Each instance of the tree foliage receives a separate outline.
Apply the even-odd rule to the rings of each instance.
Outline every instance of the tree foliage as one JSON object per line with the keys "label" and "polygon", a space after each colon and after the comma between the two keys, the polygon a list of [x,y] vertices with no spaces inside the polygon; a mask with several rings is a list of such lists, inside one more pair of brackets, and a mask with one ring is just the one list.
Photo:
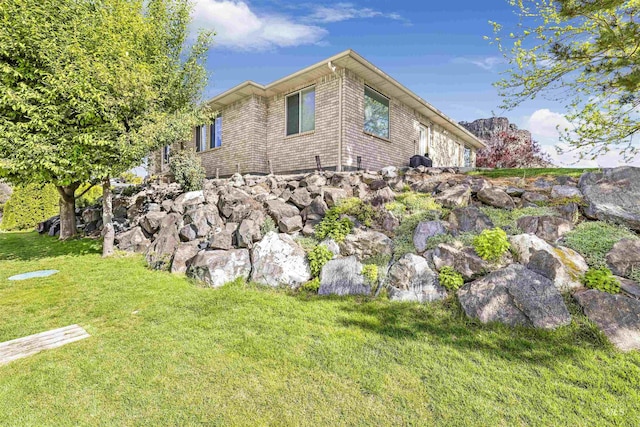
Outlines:
{"label": "tree foliage", "polygon": [[[505,78],[495,84],[504,100],[503,108],[510,109],[529,99],[541,96],[564,103],[569,126],[560,130],[561,140],[579,154],[579,158],[593,159],[612,150],[618,150],[628,161],[638,154],[639,144],[633,140],[640,129],[640,26],[638,19],[640,0],[508,0],[521,18],[515,29],[504,29],[500,24],[493,22],[495,37],[492,42],[498,45],[510,65]],[[502,36],[508,32],[506,40]]]}
{"label": "tree foliage", "polygon": [[477,152],[476,163],[478,167],[503,168],[538,167],[543,167],[550,164],[550,159],[548,155],[543,152],[537,141],[529,139],[525,139],[511,132],[500,132],[492,137],[489,141],[486,141],[486,148],[482,149]]}

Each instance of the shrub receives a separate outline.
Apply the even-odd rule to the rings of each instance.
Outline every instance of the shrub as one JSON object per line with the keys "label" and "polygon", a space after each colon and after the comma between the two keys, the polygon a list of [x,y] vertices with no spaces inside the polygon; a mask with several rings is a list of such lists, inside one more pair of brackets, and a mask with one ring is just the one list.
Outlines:
{"label": "shrub", "polygon": [[275,223],[273,219],[269,216],[267,216],[264,221],[260,228],[260,231],[263,236],[269,233],[269,232],[276,231],[277,228]]}
{"label": "shrub", "polygon": [[310,251],[307,255],[309,261],[311,273],[312,276],[315,277],[319,276],[324,265],[333,258],[334,254],[324,245],[317,245],[314,249]]}
{"label": "shrub", "polygon": [[363,224],[368,227],[371,227],[378,214],[372,206],[362,201],[361,199],[353,197],[341,200],[337,207],[338,213],[349,215],[354,217]]}
{"label": "shrub", "polygon": [[0,228],[7,231],[14,230],[24,230],[33,228],[39,223],[59,213],[59,195],[57,190],[53,184],[28,184],[23,186],[16,186],[12,194],[4,206],[2,222]]}
{"label": "shrub", "polygon": [[444,266],[439,272],[438,278],[441,286],[450,291],[455,291],[461,287],[464,283],[463,276],[450,266]]}
{"label": "shrub", "polygon": [[627,238],[636,239],[639,237],[626,227],[605,222],[599,221],[588,221],[579,224],[571,231],[564,235],[564,245],[580,253],[585,259],[588,265],[595,268],[606,267],[606,255],[612,248],[615,243],[622,239]]}
{"label": "shrub", "polygon": [[377,284],[379,274],[378,267],[377,265],[373,264],[368,264],[364,265],[362,270],[362,274],[366,280],[369,284],[373,285]]}
{"label": "shrub", "polygon": [[320,285],[320,280],[318,277],[314,277],[314,278],[307,282],[303,284],[300,288],[300,290],[313,293],[317,293],[319,289]]}
{"label": "shrub", "polygon": [[140,185],[144,182],[143,178],[129,171],[122,173],[119,178],[122,182],[135,185]]}
{"label": "shrub", "polygon": [[616,279],[608,268],[604,267],[600,268],[591,268],[586,272],[582,278],[582,281],[585,286],[591,289],[596,289],[608,293],[615,294],[620,292],[620,282]]}
{"label": "shrub", "polygon": [[76,192],[76,194],[81,194],[91,186],[91,188],[84,194],[76,199],[76,207],[83,208],[96,205],[101,197],[102,197],[103,191],[101,184],[97,184],[92,186],[88,183],[80,186]]}
{"label": "shrub", "polygon": [[353,227],[353,224],[349,218],[341,217],[340,207],[333,207],[327,211],[321,222],[316,226],[315,235],[318,240],[322,240],[329,237],[338,242],[342,242],[346,236],[350,233]]}
{"label": "shrub", "polygon": [[477,254],[482,258],[488,261],[495,261],[501,258],[505,252],[509,251],[510,245],[508,241],[506,232],[497,226],[496,228],[484,230],[477,236],[473,240],[473,246]]}
{"label": "shrub", "polygon": [[205,171],[199,159],[194,151],[190,150],[183,150],[171,155],[170,169],[174,176],[176,181],[180,184],[185,191],[193,191],[200,190],[203,188],[205,176]]}

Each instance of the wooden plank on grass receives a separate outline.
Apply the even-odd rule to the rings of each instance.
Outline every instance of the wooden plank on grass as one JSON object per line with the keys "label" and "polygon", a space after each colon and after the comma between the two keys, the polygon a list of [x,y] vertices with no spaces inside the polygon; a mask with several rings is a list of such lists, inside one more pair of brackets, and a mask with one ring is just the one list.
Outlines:
{"label": "wooden plank on grass", "polygon": [[30,356],[41,351],[55,348],[77,341],[87,338],[90,336],[83,328],[78,325],[72,325],[5,342],[0,344],[0,365],[8,363],[14,360]]}

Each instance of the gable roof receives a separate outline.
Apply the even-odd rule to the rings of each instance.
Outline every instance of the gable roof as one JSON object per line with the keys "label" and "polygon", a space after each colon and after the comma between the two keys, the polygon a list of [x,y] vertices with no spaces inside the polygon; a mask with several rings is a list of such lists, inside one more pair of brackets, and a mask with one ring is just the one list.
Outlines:
{"label": "gable roof", "polygon": [[337,67],[349,69],[382,92],[417,111],[434,123],[439,125],[469,145],[479,149],[485,147],[485,143],[463,127],[426,101],[385,73],[353,50],[349,49],[322,61],[268,84],[264,85],[251,81],[247,81],[220,94],[209,100],[208,104],[215,108],[220,109],[232,104],[250,95],[257,95],[269,97],[290,91],[310,80],[315,80],[331,73],[328,63]]}

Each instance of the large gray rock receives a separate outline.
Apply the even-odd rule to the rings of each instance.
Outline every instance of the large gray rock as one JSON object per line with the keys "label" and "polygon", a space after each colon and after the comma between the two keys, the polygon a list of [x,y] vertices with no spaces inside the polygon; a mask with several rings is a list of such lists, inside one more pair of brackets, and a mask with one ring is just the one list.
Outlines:
{"label": "large gray rock", "polygon": [[579,187],[588,205],[584,212],[587,217],[611,221],[626,225],[632,229],[640,231],[640,167],[626,166],[612,169],[605,169],[601,172],[588,172],[582,175],[579,182]]}
{"label": "large gray rock", "polygon": [[143,216],[140,221],[140,225],[145,232],[149,235],[154,235],[159,229],[163,219],[167,216],[166,212],[153,211],[155,212],[150,212]]}
{"label": "large gray rock", "polygon": [[151,243],[149,239],[145,235],[139,226],[130,230],[116,235],[114,240],[119,250],[130,251],[142,253],[147,250]]}
{"label": "large gray rock", "polygon": [[262,205],[250,196],[249,194],[242,190],[237,188],[232,188],[220,195],[218,203],[218,208],[223,217],[227,218],[228,221],[239,223],[250,215],[251,212],[263,209]]}
{"label": "large gray rock", "polygon": [[209,238],[209,248],[213,249],[226,250],[233,248],[233,237],[237,229],[237,223],[227,223],[226,225],[214,228],[211,232]]}
{"label": "large gray rock", "polygon": [[173,259],[171,266],[171,273],[178,274],[182,274],[186,273],[187,269],[187,265],[190,260],[196,256],[199,251],[198,242],[192,241],[193,242],[184,243],[180,243],[174,254]]}
{"label": "large gray rock", "polygon": [[340,201],[348,197],[348,193],[345,189],[332,187],[326,187],[322,190],[324,190],[324,199],[328,207],[333,207],[337,205]]}
{"label": "large gray rock", "polygon": [[[261,222],[259,218],[244,218],[240,224],[237,231],[237,239],[238,247],[245,248],[249,248],[253,247],[253,243],[262,239],[261,226],[264,221],[263,219]],[[259,214],[262,213],[259,211],[255,211]]]}
{"label": "large gray rock", "polygon": [[261,241],[256,243],[252,251],[252,261],[253,267],[251,275],[251,280],[258,283],[273,286],[278,286],[282,285],[296,288],[311,279],[310,269],[306,258],[306,254],[302,248],[289,236],[285,234],[278,234],[274,232],[269,232]]}
{"label": "large gray rock", "polygon": [[325,214],[328,209],[328,207],[324,200],[322,196],[318,196],[313,199],[311,203],[301,211],[301,216],[303,221],[319,221],[323,218]]}
{"label": "large gray rock", "polygon": [[606,256],[607,263],[612,272],[617,275],[625,277],[629,277],[633,270],[640,270],[640,239],[622,239],[614,245],[610,252]]}
{"label": "large gray rock", "polygon": [[477,192],[477,198],[482,202],[487,205],[499,208],[511,210],[511,209],[515,208],[515,204],[512,198],[503,190],[493,187],[488,187],[481,190]]}
{"label": "large gray rock", "polygon": [[555,216],[526,216],[518,219],[517,222],[517,227],[524,233],[534,234],[543,239],[550,242],[555,242],[565,234],[573,229],[573,222],[561,217]]}
{"label": "large gray rock", "polygon": [[319,295],[369,295],[371,292],[371,288],[362,274],[363,266],[354,255],[346,258],[339,258],[328,261],[323,267],[320,276],[320,282]]}
{"label": "large gray rock", "polygon": [[413,242],[416,249],[420,253],[426,251],[427,242],[429,238],[439,235],[446,234],[447,231],[441,221],[422,221],[417,226],[413,236]]}
{"label": "large gray rock", "polygon": [[344,241],[339,244],[342,255],[347,256],[355,255],[360,261],[375,255],[392,255],[393,243],[389,237],[379,232],[371,230],[365,230],[357,228],[352,231],[354,232],[345,237]]}
{"label": "large gray rock", "polygon": [[148,265],[152,268],[162,270],[168,270],[171,264],[175,252],[180,242],[176,223],[180,217],[178,213],[171,213],[165,217],[161,225],[160,229],[153,242],[149,247],[146,253],[146,258]]}
{"label": "large gray rock", "polygon": [[251,271],[251,263],[249,251],[246,249],[235,249],[231,250],[215,250],[211,251],[205,250],[199,252],[191,261],[187,270],[187,276],[191,277],[204,282],[209,286],[215,288],[240,278],[247,280]]}
{"label": "large gray rock", "polygon": [[182,214],[187,207],[201,204],[205,202],[205,199],[203,191],[193,191],[180,194],[174,201],[171,209],[175,212]]}
{"label": "large gray rock", "polygon": [[296,188],[293,192],[289,200],[292,203],[298,207],[298,208],[303,209],[311,204],[312,198],[310,192],[305,188]]}
{"label": "large gray rock", "polygon": [[447,294],[446,290],[437,283],[437,278],[436,273],[430,268],[426,259],[414,254],[406,254],[395,263],[390,269],[387,276],[387,283],[389,287],[389,298],[394,301],[417,301],[422,303],[440,300],[446,298]]}
{"label": "large gray rock", "polygon": [[266,207],[268,213],[276,223],[277,223],[283,219],[301,215],[299,209],[292,205],[284,202],[284,201],[276,199],[277,200],[270,200],[265,203]]}
{"label": "large gray rock", "polygon": [[489,270],[489,264],[474,253],[472,249],[461,250],[447,244],[440,244],[433,250],[432,258],[436,269],[439,270],[446,266],[450,266],[460,273],[465,280],[470,280],[480,276]]}
{"label": "large gray rock", "polygon": [[550,195],[552,199],[569,198],[581,198],[582,194],[579,189],[574,186],[566,185],[554,185],[551,190],[551,194]]}
{"label": "large gray rock", "polygon": [[614,295],[593,289],[575,293],[574,297],[583,309],[586,316],[595,323],[598,327],[618,349],[623,351],[640,350],[640,301],[621,295]]}
{"label": "large gray rock", "polygon": [[494,322],[499,322],[512,326],[531,326],[536,328],[553,329],[560,326],[567,325],[571,322],[571,317],[560,293],[550,280],[518,264],[513,264],[507,267],[492,273],[476,281],[467,284],[458,290],[457,294],[461,305],[468,316],[479,320],[483,323]]}
{"label": "large gray rock", "polygon": [[449,208],[454,208],[467,206],[469,204],[471,193],[471,187],[465,184],[460,184],[446,189],[436,196],[435,199],[438,202],[444,207]]}
{"label": "large gray rock", "polygon": [[536,192],[532,192],[526,191],[521,197],[524,204],[528,204],[534,206],[543,205],[549,202],[549,197],[543,194]]}
{"label": "large gray rock", "polygon": [[517,260],[528,268],[552,280],[555,286],[562,292],[581,287],[580,277],[589,269],[583,257],[572,249],[560,246],[552,246],[544,240],[532,234],[521,234],[509,237],[512,248],[516,255]]}
{"label": "large gray rock", "polygon": [[449,216],[448,221],[452,228],[461,233],[464,232],[470,232],[479,233],[485,229],[489,229],[494,227],[494,225],[488,216],[475,207],[467,207],[463,208],[459,208],[452,210]]}
{"label": "large gray rock", "polygon": [[298,215],[290,217],[285,217],[280,219],[277,224],[281,232],[291,234],[299,231],[303,229],[303,224],[301,216]]}

